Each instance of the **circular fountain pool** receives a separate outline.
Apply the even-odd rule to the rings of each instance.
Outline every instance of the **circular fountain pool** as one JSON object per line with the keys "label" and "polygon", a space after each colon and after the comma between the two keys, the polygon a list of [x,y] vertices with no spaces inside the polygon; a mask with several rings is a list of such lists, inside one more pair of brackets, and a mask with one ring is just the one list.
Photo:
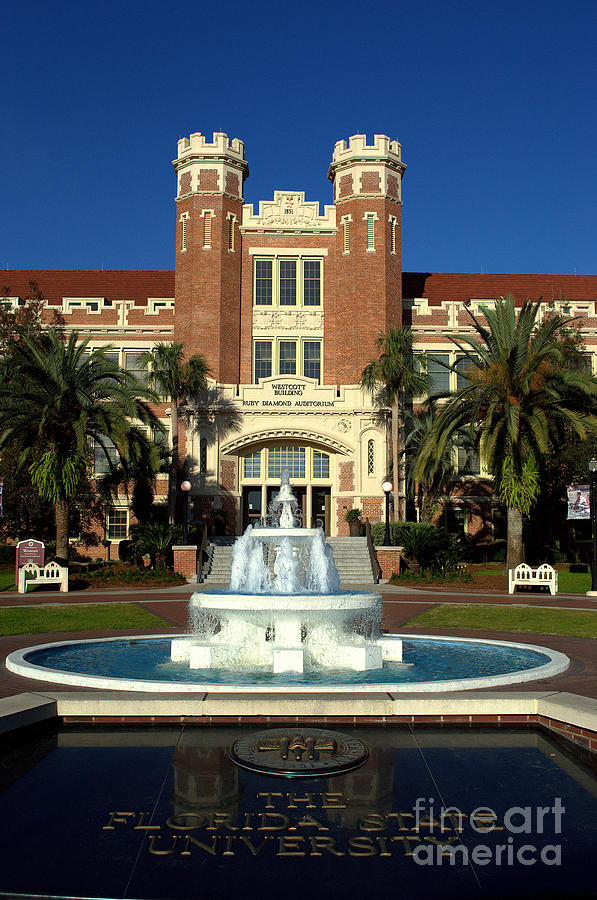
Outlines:
{"label": "circular fountain pool", "polygon": [[25,677],[56,683],[116,690],[162,692],[286,692],[290,689],[303,693],[367,691],[406,692],[437,692],[491,687],[552,677],[568,669],[569,659],[563,654],[544,647],[508,642],[405,634],[394,636],[403,640],[403,663],[384,663],[383,668],[363,671],[328,669],[301,674],[294,672],[274,673],[269,669],[210,669],[200,673],[170,659],[172,635],[148,637],[142,636],[44,644],[13,652],[6,658],[8,670]]}

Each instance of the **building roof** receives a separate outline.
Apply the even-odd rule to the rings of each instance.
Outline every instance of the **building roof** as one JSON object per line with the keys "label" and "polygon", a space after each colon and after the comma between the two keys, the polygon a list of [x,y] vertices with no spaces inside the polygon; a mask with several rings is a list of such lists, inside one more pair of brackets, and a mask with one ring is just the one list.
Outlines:
{"label": "building roof", "polygon": [[472,299],[487,300],[510,294],[519,302],[529,299],[536,300],[540,297],[547,301],[556,300],[585,301],[597,299],[597,275],[519,274],[420,273],[403,272],[403,297],[408,299],[417,298],[428,298],[430,305],[450,300],[463,301]]}
{"label": "building roof", "polygon": [[[526,299],[564,300],[577,301],[597,300],[597,275],[436,273],[403,272],[403,297],[408,298],[428,298],[431,305],[451,300],[488,299],[512,294],[519,303]],[[6,287],[10,296],[29,297],[29,282],[34,281],[47,302],[52,305],[61,305],[63,297],[104,297],[107,301],[120,300],[131,300],[140,305],[145,304],[148,297],[174,298],[174,270],[7,270],[0,273],[0,289]]]}
{"label": "building roof", "polygon": [[64,297],[102,297],[108,301],[121,300],[132,300],[137,305],[146,305],[148,297],[159,298],[174,298],[174,271],[160,270],[107,270],[5,270],[0,272],[0,290],[6,288],[9,296],[17,296],[24,298],[30,296],[30,282],[34,281],[47,303],[51,305],[61,305]]}

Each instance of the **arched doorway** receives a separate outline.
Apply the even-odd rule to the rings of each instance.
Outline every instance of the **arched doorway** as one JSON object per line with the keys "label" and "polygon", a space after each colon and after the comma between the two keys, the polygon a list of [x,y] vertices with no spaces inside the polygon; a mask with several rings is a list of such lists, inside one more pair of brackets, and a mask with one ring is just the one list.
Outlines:
{"label": "arched doorway", "polygon": [[327,535],[335,535],[336,527],[333,505],[339,489],[339,462],[354,458],[354,449],[335,436],[304,429],[277,428],[260,430],[227,442],[220,448],[223,454],[237,456],[237,486],[239,501],[240,525],[242,529],[266,515],[273,495],[278,491],[282,470],[288,469],[291,484],[298,501],[304,527],[321,526]]}
{"label": "arched doorway", "polygon": [[272,442],[240,454],[239,463],[243,530],[249,524],[257,522],[268,512],[272,499],[279,489],[281,475],[284,470],[288,470],[291,484],[298,503],[300,517],[304,527],[322,527],[327,535],[331,531],[331,500],[334,472],[332,454],[320,448],[297,443],[284,443]]}

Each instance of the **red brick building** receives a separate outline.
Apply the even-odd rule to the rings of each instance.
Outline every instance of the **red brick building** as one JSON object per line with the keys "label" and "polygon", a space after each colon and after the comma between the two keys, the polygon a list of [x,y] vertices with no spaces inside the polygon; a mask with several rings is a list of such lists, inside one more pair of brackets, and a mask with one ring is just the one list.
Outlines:
{"label": "red brick building", "polygon": [[[402,323],[413,326],[419,351],[454,363],[457,349],[449,338],[470,330],[467,308],[482,315],[482,307],[511,292],[518,302],[543,296],[546,308],[578,316],[589,354],[597,350],[597,276],[406,273],[401,272],[401,182],[405,169],[398,142],[378,134],[370,145],[362,134],[336,144],[329,169],[334,201],[322,209],[298,190],[277,190],[256,209],[243,201],[243,183],[250,173],[241,141],[216,132],[211,140],[198,133],[179,141],[174,167],[177,179],[175,271],[9,271],[2,274],[12,305],[23,302],[34,279],[48,306],[96,347],[111,344],[115,360],[138,372],[141,353],[161,341],[182,341],[188,356],[200,352],[208,361],[212,382],[212,405],[180,439],[187,455],[191,518],[207,520],[238,534],[254,516],[264,514],[283,468],[288,468],[307,523],[320,521],[330,535],[347,533],[346,510],[358,506],[372,521],[383,519],[383,483],[387,474],[387,433],[370,397],[358,387],[362,370],[376,355],[375,340],[379,333]],[[463,530],[490,538],[498,513],[479,469],[468,460],[457,502]],[[115,542],[129,533],[128,502],[123,498],[107,511],[106,535]],[[437,385],[456,387],[456,376],[437,364],[430,365]],[[169,403],[159,406],[160,420],[169,425]],[[164,499],[165,482],[158,483],[158,499]]]}

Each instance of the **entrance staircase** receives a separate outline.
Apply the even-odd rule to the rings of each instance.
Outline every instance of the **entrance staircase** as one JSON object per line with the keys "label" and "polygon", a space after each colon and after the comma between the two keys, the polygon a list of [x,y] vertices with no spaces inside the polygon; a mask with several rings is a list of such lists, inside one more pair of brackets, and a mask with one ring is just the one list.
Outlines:
{"label": "entrance staircase", "polygon": [[[331,545],[342,585],[351,584],[372,584],[375,579],[368,548],[366,537],[336,537],[327,539],[327,543]],[[207,585],[228,585],[230,580],[230,572],[232,553],[235,537],[211,537],[206,549],[207,558],[203,567],[203,583]]]}

